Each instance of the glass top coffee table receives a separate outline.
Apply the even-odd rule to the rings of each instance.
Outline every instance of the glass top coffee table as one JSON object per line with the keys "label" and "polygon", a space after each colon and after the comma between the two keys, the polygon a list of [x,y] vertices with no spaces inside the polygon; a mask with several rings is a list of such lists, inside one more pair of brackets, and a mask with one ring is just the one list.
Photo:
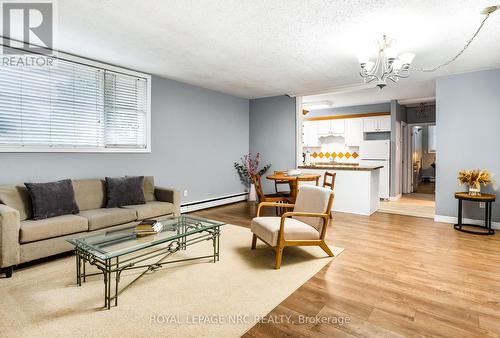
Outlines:
{"label": "glass top coffee table", "polygon": [[[103,273],[105,288],[105,308],[110,309],[112,299],[117,307],[118,300],[120,276],[123,271],[135,269],[145,269],[134,281],[138,279],[147,272],[158,269],[167,264],[198,259],[211,258],[215,264],[219,259],[219,246],[220,228],[224,223],[210,220],[199,217],[182,215],[174,218],[153,218],[162,223],[163,227],[161,231],[156,234],[148,235],[137,235],[135,231],[135,225],[114,230],[106,231],[74,238],[68,241],[75,246],[76,266],[76,281],[79,286],[86,281],[86,277]],[[167,261],[165,260],[179,250],[185,250],[190,246],[200,242],[211,240],[213,245],[213,253],[207,255]],[[96,266],[100,271],[100,273],[86,274],[86,263]],[[112,279],[114,275],[114,295],[112,295]],[[120,290],[121,293],[130,284]]]}

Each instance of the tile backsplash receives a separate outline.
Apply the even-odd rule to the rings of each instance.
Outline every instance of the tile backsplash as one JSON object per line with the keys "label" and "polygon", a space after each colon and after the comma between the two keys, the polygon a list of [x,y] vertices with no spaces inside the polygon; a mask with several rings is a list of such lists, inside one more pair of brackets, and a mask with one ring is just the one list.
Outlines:
{"label": "tile backsplash", "polygon": [[349,147],[345,145],[344,137],[335,136],[335,137],[330,136],[320,138],[320,145],[316,147],[304,147],[303,150],[305,152],[309,151],[312,164],[313,163],[330,162],[359,163],[359,147]]}

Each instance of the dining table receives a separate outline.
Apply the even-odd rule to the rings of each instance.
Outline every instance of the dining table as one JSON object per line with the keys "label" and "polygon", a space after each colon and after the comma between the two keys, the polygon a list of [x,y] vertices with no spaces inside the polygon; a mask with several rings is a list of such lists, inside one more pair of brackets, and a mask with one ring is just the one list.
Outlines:
{"label": "dining table", "polygon": [[306,173],[302,173],[298,175],[289,175],[285,172],[275,171],[274,173],[266,176],[267,179],[275,181],[288,182],[290,189],[290,194],[289,198],[292,203],[294,203],[297,195],[299,182],[308,182],[314,181],[318,185],[321,174]]}

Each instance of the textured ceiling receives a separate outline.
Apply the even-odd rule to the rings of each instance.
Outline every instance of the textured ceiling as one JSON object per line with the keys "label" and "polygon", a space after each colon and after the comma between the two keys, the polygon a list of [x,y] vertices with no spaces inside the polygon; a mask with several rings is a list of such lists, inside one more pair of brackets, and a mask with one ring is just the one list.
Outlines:
{"label": "textured ceiling", "polygon": [[[401,51],[413,51],[416,55],[414,66],[431,67],[453,56],[467,41],[481,20],[480,10],[493,2],[478,0],[374,0],[370,1],[354,0],[170,0],[84,0],[58,0],[57,47],[63,51],[248,98],[271,96],[287,93],[302,93],[360,83],[356,56],[361,51],[372,46],[374,40],[385,34],[395,38]],[[417,74],[383,90],[368,89],[357,93],[363,100],[380,101],[392,98],[428,97],[434,95],[434,80],[436,76],[482,69],[500,67],[500,11],[491,16],[482,33],[462,58],[439,73]],[[351,97],[353,92],[342,96]]]}

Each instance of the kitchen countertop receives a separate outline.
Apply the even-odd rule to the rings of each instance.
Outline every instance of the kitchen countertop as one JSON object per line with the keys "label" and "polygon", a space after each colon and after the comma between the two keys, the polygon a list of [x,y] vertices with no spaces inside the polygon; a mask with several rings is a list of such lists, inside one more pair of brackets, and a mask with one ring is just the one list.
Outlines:
{"label": "kitchen countertop", "polygon": [[356,165],[351,165],[345,164],[347,165],[339,164],[322,164],[320,165],[298,166],[298,169],[314,169],[323,170],[327,169],[332,170],[342,170],[363,171],[370,171],[377,170],[383,168],[383,166],[378,166]]}

